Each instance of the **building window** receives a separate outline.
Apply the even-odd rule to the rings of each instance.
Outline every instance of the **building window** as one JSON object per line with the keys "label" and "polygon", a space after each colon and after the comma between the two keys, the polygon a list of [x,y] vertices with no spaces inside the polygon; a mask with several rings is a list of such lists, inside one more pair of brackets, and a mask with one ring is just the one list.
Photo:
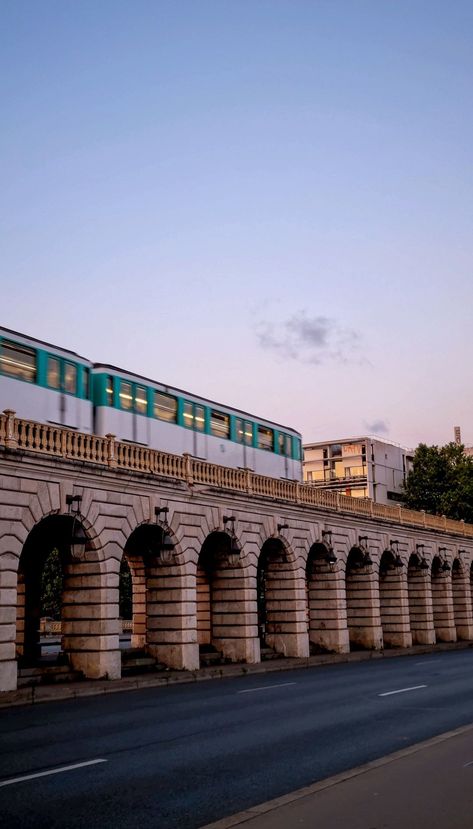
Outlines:
{"label": "building window", "polygon": [[73,394],[77,394],[77,369],[76,365],[69,363],[65,363],[64,368],[64,390],[69,393]]}
{"label": "building window", "polygon": [[57,357],[48,356],[47,361],[47,384],[50,388],[55,389],[59,389],[61,384],[60,371],[60,361]]}
{"label": "building window", "polygon": [[114,401],[113,386],[113,376],[107,376],[106,381],[106,404],[109,406],[113,406]]}
{"label": "building window", "polygon": [[341,444],[332,444],[330,448],[330,453],[332,458],[339,457],[343,456],[342,455],[342,448]]}
{"label": "building window", "polygon": [[158,392],[155,392],[154,399],[154,416],[161,420],[169,422],[176,423],[177,419],[177,399],[169,395]]}
{"label": "building window", "polygon": [[147,414],[147,392],[146,387],[136,386],[135,393],[135,412],[142,414]]}
{"label": "building window", "polygon": [[36,382],[36,352],[32,349],[4,341],[3,341],[0,348],[0,370],[3,374],[30,382]]}
{"label": "building window", "polygon": [[131,411],[133,407],[132,384],[122,380],[120,383],[120,389],[119,394],[120,404],[121,408],[127,411]]}
{"label": "building window", "polygon": [[211,434],[217,437],[229,439],[230,435],[230,420],[229,415],[211,409],[210,426]]}
{"label": "building window", "polygon": [[258,426],[258,448],[262,449],[266,451],[273,451],[274,447],[274,434],[273,430],[262,426]]}
{"label": "building window", "polygon": [[312,482],[313,478],[313,474],[310,470],[307,474],[307,481]]}

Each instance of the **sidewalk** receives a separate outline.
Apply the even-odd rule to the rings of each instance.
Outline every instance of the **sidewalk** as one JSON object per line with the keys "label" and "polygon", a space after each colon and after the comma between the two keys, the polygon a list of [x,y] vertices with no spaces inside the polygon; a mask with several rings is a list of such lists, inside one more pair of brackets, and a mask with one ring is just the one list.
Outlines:
{"label": "sidewalk", "polygon": [[[0,708],[5,707],[55,701],[141,689],[215,679],[222,679],[245,675],[269,673],[344,663],[368,661],[374,659],[415,656],[432,653],[473,648],[473,643],[468,640],[454,643],[441,643],[434,645],[424,645],[407,648],[395,648],[382,651],[357,651],[344,654],[326,654],[302,658],[283,658],[255,664],[235,663],[192,671],[168,670],[152,674],[143,674],[116,680],[88,680],[60,684],[42,685],[21,688],[15,691],[0,692]],[[473,829],[473,818],[471,825]]]}
{"label": "sidewalk", "polygon": [[202,829],[225,829],[242,826],[246,829],[290,829],[300,826],[310,829],[408,829],[471,829],[473,825],[473,724],[431,739],[277,799],[208,825]]}

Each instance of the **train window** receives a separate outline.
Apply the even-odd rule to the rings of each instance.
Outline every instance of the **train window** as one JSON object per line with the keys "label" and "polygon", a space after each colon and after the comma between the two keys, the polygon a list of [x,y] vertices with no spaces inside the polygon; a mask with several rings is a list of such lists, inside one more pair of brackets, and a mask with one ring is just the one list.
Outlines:
{"label": "train window", "polygon": [[36,352],[32,349],[4,341],[0,345],[0,371],[4,374],[30,382],[36,382]]}
{"label": "train window", "polygon": [[291,437],[282,433],[279,433],[278,439],[279,453],[286,456],[291,457]]}
{"label": "train window", "polygon": [[301,458],[301,443],[299,439],[297,438],[293,438],[293,456],[295,460],[300,460]]}
{"label": "train window", "polygon": [[251,446],[253,443],[253,425],[251,422],[242,420],[241,418],[236,418],[236,439],[238,443],[243,443]]}
{"label": "train window", "polygon": [[132,410],[133,407],[132,384],[122,380],[120,383],[120,390],[119,394],[120,404],[121,408],[128,411]]}
{"label": "train window", "polygon": [[147,393],[146,388],[140,386],[136,386],[135,393],[135,411],[141,414],[147,414]]}
{"label": "train window", "polygon": [[193,404],[188,401],[184,401],[183,408],[183,421],[184,425],[188,428],[193,428],[194,422]]}
{"label": "train window", "polygon": [[73,364],[69,363],[65,363],[64,370],[64,390],[69,393],[73,394],[77,394],[77,367]]}
{"label": "train window", "polygon": [[170,422],[176,423],[177,419],[177,400],[172,396],[158,392],[155,392],[154,399],[154,416],[159,419]]}
{"label": "train window", "polygon": [[211,434],[221,438],[229,438],[230,434],[230,420],[229,415],[212,410],[211,413]]}
{"label": "train window", "polygon": [[198,405],[194,405],[194,428],[198,431],[202,432],[205,431],[205,407]]}
{"label": "train window", "polygon": [[83,367],[83,395],[86,400],[90,399],[89,398],[89,392],[90,374],[89,370],[87,367]]}
{"label": "train window", "polygon": [[268,451],[273,451],[274,447],[274,434],[272,429],[262,426],[258,426],[258,448]]}
{"label": "train window", "polygon": [[113,376],[107,376],[106,381],[106,404],[109,406],[113,406],[114,399],[113,388]]}
{"label": "train window", "polygon": [[54,357],[48,356],[47,361],[47,385],[51,388],[55,389],[59,389],[61,384],[60,371],[60,360]]}

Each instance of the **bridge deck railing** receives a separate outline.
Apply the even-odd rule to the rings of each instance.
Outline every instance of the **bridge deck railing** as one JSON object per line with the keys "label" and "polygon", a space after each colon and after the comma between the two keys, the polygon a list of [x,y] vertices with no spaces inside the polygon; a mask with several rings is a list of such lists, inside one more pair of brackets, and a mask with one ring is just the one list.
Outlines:
{"label": "bridge deck railing", "polygon": [[280,501],[318,507],[339,512],[389,521],[403,525],[431,529],[473,538],[473,525],[436,515],[415,511],[399,505],[386,505],[303,484],[297,481],[274,478],[257,474],[248,469],[230,468],[194,458],[188,454],[175,455],[135,444],[117,441],[114,435],[100,436],[79,432],[58,426],[17,418],[13,410],[6,410],[0,416],[0,445],[10,449],[19,449],[88,463],[140,472],[184,481],[190,485],[198,484],[267,497]]}

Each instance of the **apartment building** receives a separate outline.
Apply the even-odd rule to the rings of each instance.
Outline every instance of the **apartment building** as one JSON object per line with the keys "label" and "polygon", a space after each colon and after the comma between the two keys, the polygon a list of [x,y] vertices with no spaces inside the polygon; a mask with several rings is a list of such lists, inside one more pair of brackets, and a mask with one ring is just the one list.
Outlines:
{"label": "apartment building", "polygon": [[375,436],[363,436],[330,442],[322,441],[304,445],[303,476],[304,482],[328,489],[334,490],[353,497],[370,498],[379,503],[388,504],[402,499],[402,490],[404,481],[412,465],[414,451]]}

